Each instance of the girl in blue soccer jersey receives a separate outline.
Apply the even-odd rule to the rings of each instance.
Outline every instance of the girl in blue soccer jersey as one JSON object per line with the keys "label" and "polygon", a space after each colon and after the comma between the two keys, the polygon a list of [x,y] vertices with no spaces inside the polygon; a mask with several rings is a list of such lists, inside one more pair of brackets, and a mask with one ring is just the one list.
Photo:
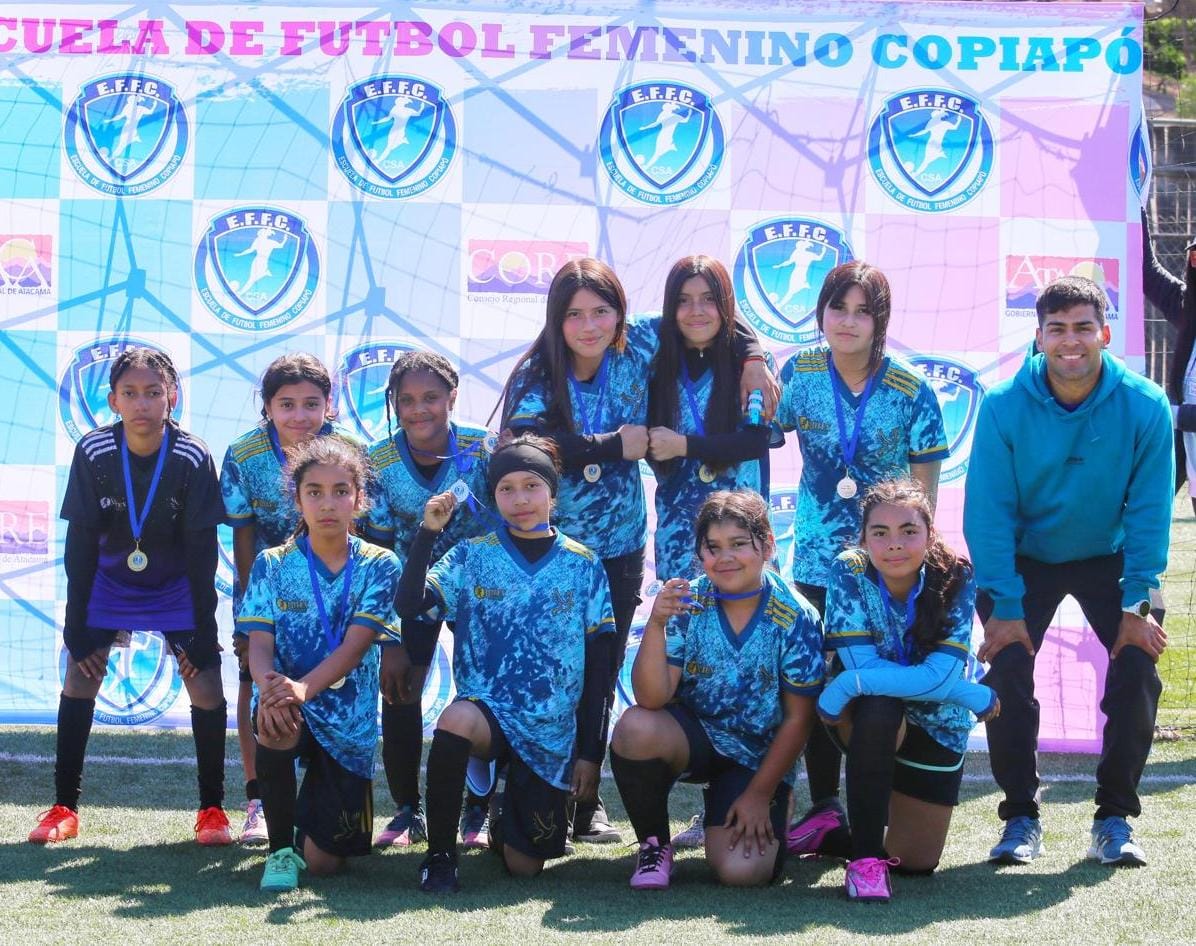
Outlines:
{"label": "girl in blue soccer jersey", "polygon": [[719,491],[707,498],[697,516],[695,545],[705,576],[693,582],[672,577],[657,596],[634,664],[632,677],[636,703],[621,716],[612,739],[612,771],[640,845],[631,883],[632,889],[663,889],[669,886],[673,857],[669,836],[668,795],[676,779],[705,783],[705,855],[720,882],[735,886],[764,885],[779,876],[785,853],[784,832],[794,767],[814,722],[814,701],[823,683],[822,636],[817,612],[766,566],[775,550],[766,501],[756,493]]}
{"label": "girl in blue soccer jersey", "polygon": [[[885,350],[892,301],[888,281],[879,269],[858,260],[835,267],[827,276],[816,303],[816,320],[827,344],[796,353],[781,369],[782,396],[776,419],[785,430],[795,430],[803,462],[795,515],[792,562],[785,565],[799,591],[823,612],[830,565],[839,551],[855,541],[860,529],[859,497],[874,483],[897,476],[911,476],[921,483],[933,507],[941,461],[949,455],[940,405],[928,381],[912,364]],[[805,756],[812,807],[789,831],[789,853],[846,855],[850,849],[845,816],[838,798],[840,753],[822,730],[814,730]]]}
{"label": "girl in blue soccer jersey", "polygon": [[[237,620],[238,630],[249,637],[249,663],[256,690],[256,767],[269,835],[269,853],[260,886],[267,891],[294,890],[302,869],[325,875],[341,868],[346,857],[370,853],[372,824],[372,775],[378,734],[376,716],[379,692],[377,637],[399,637],[393,604],[400,568],[394,553],[352,536],[353,524],[365,506],[366,460],[360,449],[336,438],[313,438],[293,450],[288,465],[301,522],[293,538],[256,556]],[[295,758],[307,760],[302,785],[297,788]]]}
{"label": "girl in blue soccer jersey", "polygon": [[192,704],[191,715],[199,782],[200,808],[194,829],[200,845],[230,844],[229,824],[223,809],[226,706],[221,683],[214,580],[218,553],[216,527],[222,519],[215,466],[205,444],[180,428],[170,417],[178,398],[178,375],[168,355],[150,348],[128,348],[112,362],[108,403],[118,422],[90,431],[77,444],[60,515],[68,522],[64,556],[68,596],[62,637],[69,655],[58,715],[54,806],[42,815],[28,838],[33,843],[57,842],[77,836],[82,770],[97,697],[108,667],[109,651],[118,636],[140,628],[160,632],[174,656]]}
{"label": "girl in blue soccer jersey", "polygon": [[[284,544],[299,522],[299,515],[285,486],[285,452],[314,437],[333,433],[357,445],[357,437],[332,422],[331,381],[328,371],[314,355],[293,352],[275,359],[267,368],[261,379],[262,421],[232,442],[225,455],[220,480],[227,522],[233,527],[235,571],[234,616],[238,612],[254,559],[262,550]],[[237,706],[238,741],[245,775],[246,815],[240,838],[243,843],[261,843],[267,840],[254,764],[256,748],[250,716],[252,681],[247,662],[247,639],[234,631],[234,650],[238,657],[240,681]]]}
{"label": "girl in blue soccer jersey", "polygon": [[[387,547],[407,550],[418,530],[421,512],[430,496],[454,489],[486,497],[487,442],[492,438],[486,429],[450,420],[458,391],[458,373],[444,356],[423,350],[402,354],[392,366],[387,387],[388,436],[370,445],[369,454],[374,474],[367,531],[371,539]],[[403,645],[384,647],[382,661],[382,716],[383,762],[396,813],[374,842],[378,847],[405,846],[426,839],[418,782],[423,740],[422,695],[427,672],[435,651],[440,623],[408,618],[402,622]],[[477,512],[462,508],[441,535],[432,553],[435,562],[457,541],[488,531],[487,521]],[[465,847],[487,846],[486,800],[470,795],[460,826]],[[400,431],[389,434],[391,415],[398,420]]]}
{"label": "girl in blue soccer jersey", "polygon": [[490,822],[490,843],[513,875],[532,876],[565,851],[568,800],[592,800],[596,795],[607,725],[607,697],[614,623],[605,571],[594,553],[550,525],[550,511],[559,486],[559,457],[551,441],[525,434],[498,448],[488,463],[489,492],[502,523],[488,534],[458,542],[428,571],[436,540],[459,510],[452,491],[429,498],[401,582],[397,609],[403,616],[426,614],[455,623],[453,669],[458,698],[439,716],[427,768],[428,855],[421,866],[421,890],[446,894],[458,890],[456,840],[457,820],[470,759],[488,760],[507,769],[501,809]]}
{"label": "girl in blue soccer jersey", "polygon": [[846,751],[847,804],[853,840],[844,886],[849,899],[887,901],[891,895],[888,867],[919,875],[933,872],[939,861],[962,779],[963,755],[975,718],[992,718],[1000,709],[994,690],[964,679],[971,644],[976,588],[970,562],[954,553],[935,532],[929,498],[918,482],[905,480],[877,483],[863,498],[861,547],[842,552],[831,565],[826,607],[826,645],[835,650],[842,668],[819,697],[818,710]]}
{"label": "girl in blue soccer jersey", "polygon": [[708,256],[684,257],[672,266],[665,286],[659,348],[653,361],[649,392],[649,461],[656,476],[655,572],[660,578],[691,577],[700,567],[694,553],[693,524],[699,507],[707,496],[716,491],[741,488],[767,495],[767,454],[770,433],[761,416],[741,417],[735,393],[739,386],[740,368],[732,347],[736,304],[731,277],[722,263]]}
{"label": "girl in blue soccer jersey", "polygon": [[[551,436],[559,445],[564,464],[557,515],[563,531],[598,554],[608,575],[616,622],[616,657],[608,690],[610,700],[642,585],[647,525],[645,499],[637,461],[646,458],[650,445],[647,423],[649,365],[659,345],[658,320],[628,320],[625,291],[611,267],[598,260],[588,258],[569,262],[556,274],[548,292],[545,327],[517,364],[504,390],[502,428],[535,431]],[[766,414],[776,385],[763,362],[763,353],[749,329],[737,325],[737,355],[746,356],[740,394],[746,403],[745,387],[764,390]],[[575,838],[599,843],[619,841],[600,802],[593,810],[584,806],[576,813]]]}

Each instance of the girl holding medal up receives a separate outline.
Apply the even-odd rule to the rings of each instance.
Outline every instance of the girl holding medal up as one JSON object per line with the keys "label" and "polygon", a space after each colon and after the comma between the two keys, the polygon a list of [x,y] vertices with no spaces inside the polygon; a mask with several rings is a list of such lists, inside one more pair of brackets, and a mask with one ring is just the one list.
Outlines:
{"label": "girl holding medal up", "polygon": [[216,619],[217,526],[223,519],[215,466],[205,445],[170,419],[178,397],[178,375],[168,355],[150,348],[128,348],[111,363],[108,405],[119,420],[85,435],[76,446],[61,513],[68,522],[64,559],[68,585],[63,637],[69,655],[58,715],[54,806],[42,815],[28,839],[35,843],[57,842],[78,836],[82,769],[97,696],[107,670],[110,647],[123,631],[149,629],[161,633],[175,658],[190,699],[200,798],[195,834],[200,845],[230,844],[229,823],[223,809],[226,705],[222,689]]}
{"label": "girl holding medal up", "polygon": [[[949,455],[940,405],[925,376],[905,360],[885,350],[892,298],[888,281],[879,269],[859,260],[832,268],[821,289],[816,306],[817,325],[826,338],[826,345],[798,352],[781,369],[782,396],[776,419],[784,430],[796,430],[803,462],[797,504],[792,552],[792,578],[799,592],[824,613],[830,566],[838,552],[855,541],[860,529],[859,496],[877,481],[908,475],[920,482],[933,508],[941,461]],[[813,733],[805,754],[812,808],[789,830],[789,851],[795,854],[827,853],[845,856],[847,852],[847,819],[838,798],[841,754],[819,726]]]}
{"label": "girl holding medal up", "polygon": [[[331,405],[331,379],[325,366],[314,356],[306,353],[290,353],[274,359],[261,377],[261,421],[230,444],[222,465],[220,482],[227,522],[233,527],[235,578],[234,590],[234,619],[239,610],[254,559],[264,549],[284,544],[299,523],[299,513],[285,487],[285,452],[312,438],[334,434],[357,446],[364,446],[350,431],[333,423]],[[245,777],[246,815],[240,838],[242,843],[261,843],[267,840],[255,770],[256,745],[250,715],[252,680],[248,665],[247,638],[234,629],[233,642],[239,665],[237,713],[238,739]]]}
{"label": "girl holding medal up", "polygon": [[818,711],[847,751],[846,784],[852,847],[844,884],[849,900],[886,901],[892,896],[887,869],[897,867],[902,873],[930,874],[938,864],[961,783],[964,753],[975,716],[984,721],[1000,713],[996,692],[963,677],[971,647],[976,587],[970,562],[954,553],[935,532],[929,498],[917,482],[908,480],[880,482],[862,498],[860,547],[838,554],[830,569],[826,608],[826,645],[834,649],[843,668],[819,695]]}
{"label": "girl holding medal up", "polygon": [[[260,886],[265,891],[294,890],[302,868],[323,875],[340,870],[346,858],[370,853],[372,828],[372,775],[378,734],[376,719],[379,690],[377,637],[399,637],[393,604],[400,568],[394,553],[352,536],[352,529],[366,502],[367,461],[358,449],[335,437],[311,439],[294,450],[288,464],[301,521],[295,536],[284,545],[262,551],[255,560],[237,622],[239,631],[249,636],[249,663],[258,695],[255,716],[257,740],[256,765],[269,836],[269,853]],[[307,763],[302,785],[297,787],[295,760],[301,756]]]}
{"label": "girl holding medal up", "polygon": [[[371,539],[386,547],[407,550],[419,529],[420,513],[430,496],[453,490],[465,506],[472,494],[486,496],[486,460],[497,439],[485,429],[451,420],[458,389],[458,373],[444,356],[423,350],[401,354],[391,367],[386,394],[388,432],[392,415],[401,429],[370,445],[369,456],[374,474],[367,531]],[[382,648],[382,717],[383,763],[396,812],[374,843],[379,847],[406,846],[426,839],[426,829],[420,801],[419,776],[423,740],[422,691],[439,635],[440,623],[413,618],[402,621],[403,643]],[[470,509],[463,508],[441,534],[433,551],[433,563],[457,542],[488,530],[484,520]],[[470,796],[460,826],[465,847],[487,846],[487,800]]]}
{"label": "girl holding medal up", "polygon": [[[647,390],[648,367],[659,345],[658,319],[628,320],[625,291],[612,268],[597,259],[587,258],[566,263],[554,277],[547,298],[545,327],[518,362],[504,389],[502,428],[534,431],[550,436],[558,444],[564,464],[556,515],[565,533],[586,545],[602,562],[608,577],[616,625],[615,654],[607,697],[611,701],[642,584],[647,525],[645,498],[637,462],[648,455]],[[742,404],[754,388],[763,391],[765,417],[772,415],[777,385],[764,364],[763,352],[751,331],[736,323],[736,352],[744,361],[740,391]],[[599,801],[597,808],[580,807],[575,818],[576,839],[607,844],[621,840]]]}

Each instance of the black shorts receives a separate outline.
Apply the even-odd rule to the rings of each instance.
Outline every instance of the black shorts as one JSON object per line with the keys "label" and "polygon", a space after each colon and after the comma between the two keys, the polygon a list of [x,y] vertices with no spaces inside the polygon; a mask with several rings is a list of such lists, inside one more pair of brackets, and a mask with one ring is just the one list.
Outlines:
{"label": "black shorts", "polygon": [[[201,671],[220,665],[220,653],[215,628],[206,633],[189,630],[159,632],[176,658],[181,653],[185,654],[195,668]],[[111,646],[121,631],[88,627],[77,633],[64,634],[64,641],[74,661],[79,663],[98,650]]]}
{"label": "black shorts", "polygon": [[[920,727],[910,722],[907,717],[905,737],[897,752],[893,775],[892,790],[927,803],[955,807],[958,803],[963,773],[964,755],[942,746]],[[846,753],[836,729],[827,727],[833,741]]]}
{"label": "black shorts", "polygon": [[310,838],[317,847],[330,854],[342,857],[367,855],[371,851],[373,815],[372,780],[348,771],[321,745],[304,724],[294,753],[307,763],[297,793],[295,814],[296,836],[296,849],[301,855],[305,838]]}
{"label": "black shorts", "polygon": [[491,837],[529,857],[540,860],[547,860],[564,856],[568,830],[568,792],[550,784],[533,771],[511,748],[490,708],[483,701],[469,701],[479,708],[489,723],[491,735],[491,755],[500,771],[505,767],[506,779],[501,799],[496,800],[498,824],[491,824]]}
{"label": "black shorts", "polygon": [[243,683],[252,683],[253,679],[249,668],[248,635],[234,631],[233,636],[233,644],[238,663],[238,680]]}
{"label": "black shorts", "polygon": [[[731,807],[747,788],[757,772],[721,754],[714,747],[696,715],[688,706],[674,702],[664,708],[678,723],[685,734],[689,747],[689,766],[679,777],[681,781],[703,784],[704,814],[704,828],[722,827]],[[769,814],[774,836],[779,841],[777,856],[772,877],[774,881],[780,876],[786,854],[785,840],[791,786],[782,781],[777,786],[770,804]]]}

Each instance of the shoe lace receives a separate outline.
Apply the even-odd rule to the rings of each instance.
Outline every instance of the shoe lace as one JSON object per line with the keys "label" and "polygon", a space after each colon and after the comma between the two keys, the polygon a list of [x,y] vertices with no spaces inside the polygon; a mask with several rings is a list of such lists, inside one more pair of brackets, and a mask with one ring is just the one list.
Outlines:
{"label": "shoe lace", "polygon": [[887,876],[887,869],[891,866],[898,866],[900,862],[899,858],[884,859],[880,858],[865,858],[851,863],[851,870],[861,885],[871,888],[882,886]]}
{"label": "shoe lace", "polygon": [[218,829],[227,825],[227,818],[220,808],[214,806],[203,809],[198,813],[195,828],[197,832],[208,829]]}
{"label": "shoe lace", "polygon": [[74,813],[65,806],[56,804],[50,809],[43,811],[37,817],[39,825],[47,823],[55,823]]}
{"label": "shoe lace", "polygon": [[660,868],[665,858],[666,849],[664,845],[643,844],[639,850],[637,872],[653,872]]}
{"label": "shoe lace", "polygon": [[1032,819],[1020,816],[1011,819],[1006,823],[1001,836],[1002,841],[1014,843],[1018,845],[1028,843],[1033,833],[1033,826]]}

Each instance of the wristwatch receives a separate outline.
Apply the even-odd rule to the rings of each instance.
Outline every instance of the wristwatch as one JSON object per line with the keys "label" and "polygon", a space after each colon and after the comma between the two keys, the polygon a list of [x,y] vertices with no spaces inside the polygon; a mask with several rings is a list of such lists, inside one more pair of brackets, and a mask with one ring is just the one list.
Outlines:
{"label": "wristwatch", "polygon": [[1149,617],[1151,610],[1151,606],[1148,599],[1143,599],[1130,605],[1123,607],[1124,612],[1144,618]]}

